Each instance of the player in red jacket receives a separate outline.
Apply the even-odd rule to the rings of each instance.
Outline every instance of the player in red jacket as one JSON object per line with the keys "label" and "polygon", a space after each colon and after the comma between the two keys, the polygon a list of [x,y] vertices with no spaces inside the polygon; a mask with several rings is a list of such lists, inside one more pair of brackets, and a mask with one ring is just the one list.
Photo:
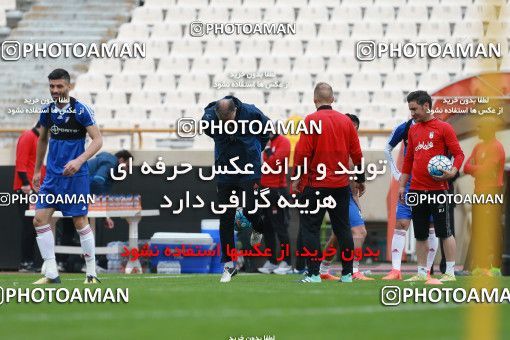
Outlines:
{"label": "player in red jacket", "polygon": [[[501,271],[503,236],[503,228],[501,224],[501,216],[504,207],[500,204],[476,204],[472,204],[472,217],[471,240],[468,252],[468,259],[465,268],[472,269],[473,274],[495,275],[500,277]],[[501,123],[498,119],[491,117],[481,117],[478,127],[478,135],[481,141],[476,144],[464,166],[464,172],[474,177],[475,181],[474,193],[480,195],[499,195],[503,193],[504,179],[505,152],[503,146],[496,137],[496,130]]]}
{"label": "player in red jacket", "polygon": [[[27,195],[33,192],[32,180],[34,172],[36,156],[37,143],[41,130],[41,125],[38,123],[33,129],[24,131],[18,139],[16,149],[15,173],[14,176],[13,190],[16,194],[23,195]],[[35,251],[36,235],[32,223],[32,217],[25,217],[25,212],[29,207],[29,203],[18,203],[18,212],[23,225],[21,231],[21,261],[19,269],[20,272],[29,272],[36,271],[36,267],[34,262],[35,256]],[[42,178],[46,172],[44,167],[42,170]]]}
{"label": "player in red jacket", "polygon": [[[294,159],[294,166],[296,170],[302,169],[306,159],[308,172],[292,183],[293,192],[299,192],[303,186],[302,194],[299,200],[302,204],[308,200],[309,204],[300,213],[300,224],[304,247],[312,255],[307,257],[308,274],[301,282],[320,282],[319,269],[322,255],[320,241],[320,229],[326,210],[330,217],[333,231],[338,239],[340,252],[351,251],[355,248],[349,224],[349,201],[350,197],[349,182],[349,157],[357,169],[361,169],[362,155],[358,136],[354,126],[349,118],[345,115],[332,109],[331,104],[334,100],[332,87],[325,83],[317,83],[314,92],[314,101],[317,111],[309,115],[305,119],[306,126],[310,126],[311,120],[321,125],[321,133],[302,133],[296,147]],[[353,261],[342,257],[342,282],[352,282]],[[365,179],[364,173],[358,173],[355,186],[360,195],[365,191],[364,183]],[[324,199],[332,197],[336,205],[325,204]],[[319,205],[318,200],[324,203]]]}
{"label": "player in red jacket", "polygon": [[[448,199],[438,199],[440,195],[448,194],[448,180],[456,175],[464,159],[464,155],[451,125],[436,118],[431,114],[432,98],[424,91],[416,91],[410,93],[407,98],[408,106],[411,112],[412,117],[416,123],[410,128],[408,136],[408,146],[404,161],[401,177],[399,181],[399,192],[400,200],[412,206],[412,217],[416,242],[418,262],[418,274],[406,281],[427,281],[426,259],[428,250],[427,241],[429,234],[429,224],[430,214],[433,218],[436,235],[442,240],[446,258],[446,272],[439,280],[444,281],[455,281],[454,267],[455,263],[456,244],[450,224]],[[428,162],[433,156],[451,154],[454,158],[452,170],[444,170],[442,176],[431,176],[428,171]],[[405,195],[405,187],[410,175],[412,175],[409,193]],[[422,202],[421,197],[427,197]]]}

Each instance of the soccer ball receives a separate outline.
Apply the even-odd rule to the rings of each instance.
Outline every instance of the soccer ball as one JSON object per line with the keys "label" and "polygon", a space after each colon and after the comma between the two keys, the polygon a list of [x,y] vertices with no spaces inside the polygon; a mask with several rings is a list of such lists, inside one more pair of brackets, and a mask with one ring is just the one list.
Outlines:
{"label": "soccer ball", "polygon": [[449,158],[443,155],[436,155],[429,160],[428,167],[428,171],[431,176],[440,176],[443,174],[443,170],[450,170],[452,167],[452,163]]}

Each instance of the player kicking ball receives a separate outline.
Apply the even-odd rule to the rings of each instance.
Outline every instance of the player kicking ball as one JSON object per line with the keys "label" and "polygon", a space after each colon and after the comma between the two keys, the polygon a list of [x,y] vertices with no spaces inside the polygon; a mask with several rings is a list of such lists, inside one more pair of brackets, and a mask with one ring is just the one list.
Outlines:
{"label": "player kicking ball", "polygon": [[[391,247],[392,265],[392,270],[381,279],[385,280],[402,280],[401,267],[402,256],[406,240],[406,233],[409,228],[412,216],[411,207],[398,199],[396,213],[396,224],[393,235]],[[408,121],[401,124],[394,129],[389,139],[385,149],[385,154],[390,166],[393,177],[399,182],[401,174],[395,161],[392,156],[392,151],[400,142],[404,142],[404,156],[406,155],[408,143],[408,135],[410,127],[415,124],[414,119],[409,119]],[[428,242],[427,263],[427,268],[430,273],[437,252],[439,239],[436,236],[433,224],[432,215],[430,219]],[[405,189],[405,194],[408,194],[411,181],[408,179]]]}
{"label": "player kicking ball", "polygon": [[[359,206],[359,194],[356,189],[351,183],[350,199],[349,204],[349,220],[355,249],[362,248],[365,239],[367,234],[364,221]],[[319,270],[321,280],[339,281],[340,277],[335,276],[329,273],[329,272],[334,255],[326,258],[321,262]],[[372,278],[366,277],[363,273],[359,271],[359,261],[355,259],[353,261],[353,271],[352,280],[375,280]],[[333,233],[329,239],[325,249],[332,247],[338,250],[338,242],[336,237]],[[350,114],[346,114],[351,120],[358,131],[360,122],[357,116]]]}
{"label": "player kicking ball", "polygon": [[[43,108],[39,119],[42,129],[37,146],[36,161],[33,182],[34,187],[39,193],[39,197],[44,196],[63,197],[68,201],[61,204],[62,200],[39,199],[36,204],[36,213],[33,221],[37,236],[36,240],[42,257],[44,261],[43,270],[44,277],[38,280],[33,284],[61,283],[55,258],[55,240],[50,224],[51,218],[55,210],[61,211],[63,216],[73,218],[74,225],[79,235],[86,266],[86,275],[85,284],[95,284],[99,282],[96,276],[95,259],[95,237],[87,219],[88,205],[86,201],[90,186],[89,182],[87,161],[102,147],[102,137],[94,119],[94,112],[86,105],[69,96],[70,86],[70,75],[66,70],[56,69],[49,74],[49,87],[53,102]],[[40,180],[42,164],[49,143],[46,176],[41,186]],[[87,132],[92,141],[85,151],[85,139]],[[72,204],[66,204],[73,200]]]}
{"label": "player kicking ball", "polygon": [[[456,244],[449,216],[449,205],[448,200],[438,198],[448,193],[448,180],[456,175],[464,159],[464,155],[458,141],[456,134],[451,125],[436,118],[431,114],[432,98],[424,91],[416,91],[410,93],[407,98],[408,106],[416,124],[409,129],[408,146],[399,183],[399,197],[402,202],[412,203],[410,197],[413,196],[412,219],[415,233],[418,262],[418,273],[406,281],[428,281],[426,263],[430,216],[432,215],[434,222],[435,233],[442,240],[446,259],[446,271],[438,281],[444,282],[456,280],[454,272]],[[442,169],[442,175],[430,175],[428,167],[429,161],[436,156],[449,154],[454,157],[454,163],[450,170]],[[406,195],[406,185],[412,173],[412,177],[409,191]]]}

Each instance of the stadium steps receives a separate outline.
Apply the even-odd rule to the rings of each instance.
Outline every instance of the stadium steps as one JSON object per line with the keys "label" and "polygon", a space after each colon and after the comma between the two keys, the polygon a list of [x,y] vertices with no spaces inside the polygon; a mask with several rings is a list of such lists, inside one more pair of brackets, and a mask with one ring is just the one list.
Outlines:
{"label": "stadium steps", "polygon": [[[131,11],[137,4],[137,0],[75,0],[67,2],[56,0],[42,0],[33,2],[32,6],[24,14],[17,27],[11,31],[7,40],[35,43],[81,43],[87,45],[93,43],[104,43],[116,37],[118,28],[124,23],[130,20]],[[61,67],[70,71],[73,83],[78,75],[88,70],[90,59],[82,58],[66,58],[62,56],[58,58],[36,58],[30,57],[12,62],[0,61],[0,71],[4,77],[0,83],[0,121],[3,127],[28,127],[36,121],[37,117],[25,114],[12,116],[8,114],[8,108],[26,107],[24,103],[25,99],[48,98],[47,75],[51,70]]]}

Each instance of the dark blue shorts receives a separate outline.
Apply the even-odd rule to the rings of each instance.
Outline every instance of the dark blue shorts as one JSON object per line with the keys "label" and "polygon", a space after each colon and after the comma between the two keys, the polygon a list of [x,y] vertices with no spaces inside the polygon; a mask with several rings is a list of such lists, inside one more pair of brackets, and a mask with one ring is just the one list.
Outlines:
{"label": "dark blue shorts", "polygon": [[[84,216],[88,214],[88,205],[87,198],[90,192],[90,185],[88,175],[76,176],[69,177],[63,176],[55,176],[47,175],[44,179],[43,183],[39,191],[39,196],[45,196],[46,198],[37,200],[36,209],[54,208],[57,210],[62,212],[63,216],[70,217]],[[71,203],[63,202],[57,198],[66,198],[68,197],[76,201]],[[53,196],[56,199],[51,199],[47,196]]]}
{"label": "dark blue shorts", "polygon": [[[399,198],[397,202],[396,216],[396,220],[401,220],[399,219],[407,220],[411,220],[412,218],[412,208],[406,204],[401,202]],[[410,189],[410,180],[409,180],[406,185],[405,190],[405,194],[406,196]],[[430,219],[429,218],[430,223],[433,223],[433,218],[431,214]]]}

